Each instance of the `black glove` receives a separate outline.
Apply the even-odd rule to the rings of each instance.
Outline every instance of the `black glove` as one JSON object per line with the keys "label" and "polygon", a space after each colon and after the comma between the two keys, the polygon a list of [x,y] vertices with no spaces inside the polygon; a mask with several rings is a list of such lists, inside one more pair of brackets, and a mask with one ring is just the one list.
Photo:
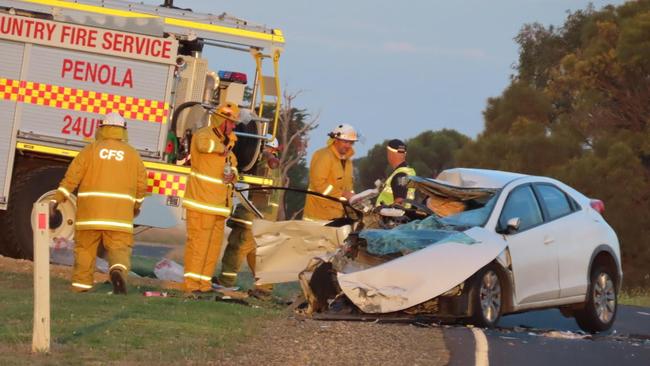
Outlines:
{"label": "black glove", "polygon": [[49,203],[49,225],[50,229],[55,229],[59,227],[62,223],[63,219],[60,210],[58,210],[58,202],[52,199]]}

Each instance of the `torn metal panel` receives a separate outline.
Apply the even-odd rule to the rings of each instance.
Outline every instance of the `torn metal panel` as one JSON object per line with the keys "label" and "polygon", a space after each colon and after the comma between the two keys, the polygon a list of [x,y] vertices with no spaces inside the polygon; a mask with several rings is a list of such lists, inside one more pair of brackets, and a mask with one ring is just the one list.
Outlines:
{"label": "torn metal panel", "polygon": [[453,169],[448,169],[442,172],[437,176],[436,180],[445,182],[450,185],[462,188],[495,188],[499,189],[504,187],[508,183],[516,179],[526,177],[527,175],[516,173],[482,169],[455,168]]}
{"label": "torn metal panel", "polygon": [[323,226],[321,223],[305,221],[291,221],[275,222],[264,220],[254,220],[252,229],[257,245],[256,270],[257,284],[263,284],[287,282],[298,280],[298,274],[305,269],[311,259],[315,257],[320,257],[332,253],[341,246],[351,230],[349,225],[338,227]]}
{"label": "torn metal panel", "polygon": [[413,177],[409,177],[410,185],[428,196],[435,196],[453,199],[460,201],[465,201],[473,199],[477,199],[490,196],[499,190],[496,188],[488,188],[466,187],[454,185],[448,182],[437,179],[425,178],[415,176]]}
{"label": "torn metal panel", "polygon": [[339,286],[348,298],[365,313],[382,313],[400,311],[429,300],[442,294],[463,282],[478,270],[496,258],[507,247],[503,238],[482,228],[476,227],[464,232],[478,243],[470,245],[465,243],[449,242],[429,246],[418,251],[395,259],[371,268],[351,273],[338,273],[337,277]]}

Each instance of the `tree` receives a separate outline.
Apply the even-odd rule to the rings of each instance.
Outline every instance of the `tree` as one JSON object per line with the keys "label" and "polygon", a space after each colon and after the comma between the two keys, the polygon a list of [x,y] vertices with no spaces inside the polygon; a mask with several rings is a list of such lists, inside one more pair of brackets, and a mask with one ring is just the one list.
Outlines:
{"label": "tree", "polygon": [[[279,163],[281,181],[276,184],[283,187],[306,188],[307,169],[305,159],[309,136],[309,132],[318,127],[319,115],[312,117],[305,110],[294,107],[294,100],[299,96],[300,92],[290,93],[285,92],[283,96],[283,104],[280,109],[277,138],[280,146]],[[304,206],[304,194],[295,195],[290,192],[282,191],[279,205],[278,220],[284,220],[291,217]]]}

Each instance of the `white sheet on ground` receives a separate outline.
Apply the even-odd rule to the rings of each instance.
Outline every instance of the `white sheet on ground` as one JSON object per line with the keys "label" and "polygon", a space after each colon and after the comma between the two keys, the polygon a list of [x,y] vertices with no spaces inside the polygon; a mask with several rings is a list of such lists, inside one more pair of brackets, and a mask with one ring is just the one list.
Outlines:
{"label": "white sheet on ground", "polygon": [[304,270],[308,263],[312,258],[334,252],[337,248],[341,246],[351,229],[348,225],[339,228],[323,226],[323,223],[297,220],[276,222],[258,219],[253,221],[252,231],[257,245],[256,270],[257,284],[279,283],[284,282],[297,281],[299,273]]}
{"label": "white sheet on ground", "polygon": [[433,245],[374,267],[352,273],[337,273],[339,285],[349,299],[363,311],[367,313],[383,313],[403,310],[438,296],[464,281],[499,255],[507,246],[502,237],[479,227],[474,227],[464,232],[479,242],[472,244],[449,242]]}

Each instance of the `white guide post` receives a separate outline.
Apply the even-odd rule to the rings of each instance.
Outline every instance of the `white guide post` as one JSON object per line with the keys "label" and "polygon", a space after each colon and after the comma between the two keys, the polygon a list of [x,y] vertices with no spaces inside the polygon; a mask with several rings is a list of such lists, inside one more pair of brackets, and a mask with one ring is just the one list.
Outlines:
{"label": "white guide post", "polygon": [[33,207],[34,216],[32,220],[34,255],[34,314],[33,329],[32,352],[49,352],[50,348],[50,286],[49,253],[50,242],[49,233],[49,204],[36,202]]}

